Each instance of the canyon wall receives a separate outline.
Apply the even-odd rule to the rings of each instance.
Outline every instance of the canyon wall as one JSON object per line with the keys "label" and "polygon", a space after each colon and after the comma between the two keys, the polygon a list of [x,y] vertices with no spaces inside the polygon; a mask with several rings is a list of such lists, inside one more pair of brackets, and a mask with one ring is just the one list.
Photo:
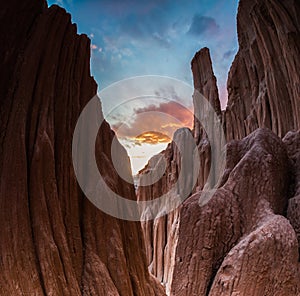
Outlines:
{"label": "canyon wall", "polygon": [[[229,73],[228,82],[228,104],[226,110],[221,112],[216,81],[213,71],[209,50],[205,48],[197,52],[191,63],[195,89],[204,95],[211,104],[222,122],[227,142],[227,156],[225,170],[218,189],[211,200],[201,207],[199,203],[201,192],[209,174],[211,158],[210,154],[211,148],[207,134],[197,119],[203,110],[200,102],[194,93],[195,120],[192,133],[196,142],[200,160],[200,171],[196,173],[198,179],[191,196],[182,205],[167,216],[142,224],[146,242],[148,262],[152,273],[166,285],[167,293],[174,296],[199,295],[300,295],[298,257],[300,220],[299,209],[299,144],[300,114],[300,76],[298,71],[300,46],[300,1],[286,1],[266,0],[258,1],[240,0],[237,18],[239,49]],[[160,183],[138,189],[138,199],[152,199],[170,190],[178,176],[180,157],[176,155],[174,145],[170,144],[162,154],[170,165]],[[149,171],[155,172],[155,164],[150,162],[140,174],[145,174]],[[191,167],[187,177],[195,173]],[[167,179],[175,180],[170,183]]]}
{"label": "canyon wall", "polygon": [[[126,222],[110,217],[93,206],[83,194],[77,183],[72,164],[72,137],[77,120],[82,110],[89,100],[96,94],[97,86],[90,74],[90,42],[86,35],[77,35],[75,25],[71,23],[71,16],[57,6],[48,7],[44,0],[29,1],[12,1],[1,2],[0,27],[1,46],[0,51],[1,104],[0,115],[0,174],[1,178],[0,193],[0,222],[1,226],[0,243],[0,295],[9,295],[165,295],[162,287],[148,272],[141,226],[136,222]],[[116,192],[130,199],[136,199],[134,187],[124,182],[113,168],[110,149],[110,144],[115,135],[105,121],[99,130],[96,146],[96,156],[99,170],[108,180],[111,188]],[[118,144],[119,161],[123,162],[130,174],[130,165],[125,149]],[[99,103],[99,120],[103,119],[100,102]]]}
{"label": "canyon wall", "polygon": [[[0,49],[1,106],[0,113],[0,200],[1,206],[0,219],[2,228],[0,236],[0,295],[165,295],[159,280],[165,285],[169,295],[179,296],[196,295],[300,295],[299,253],[300,229],[300,125],[300,77],[298,72],[300,45],[300,2],[290,0],[240,0],[238,19],[239,49],[230,71],[228,81],[228,107],[221,112],[216,81],[208,48],[203,49],[196,54],[191,63],[196,91],[194,95],[195,114],[203,112],[197,96],[197,90],[208,99],[222,123],[228,141],[226,166],[221,180],[214,179],[219,186],[210,202],[199,205],[200,195],[210,171],[212,148],[205,130],[195,117],[194,130],[180,129],[174,135],[182,153],[199,154],[200,172],[194,172],[193,162],[182,165],[178,145],[171,143],[166,150],[152,160],[140,173],[154,178],[162,156],[166,159],[167,167],[164,176],[152,186],[138,187],[138,200],[154,199],[174,187],[180,173],[187,176],[177,188],[177,194],[182,195],[190,191],[191,195],[181,206],[164,217],[142,224],[118,220],[103,213],[89,202],[78,186],[72,164],[72,137],[77,120],[84,107],[97,91],[96,83],[90,75],[90,42],[86,35],[78,35],[69,15],[56,5],[48,9],[45,1],[13,1],[1,3],[0,23],[0,35],[2,43]],[[110,148],[114,135],[105,120],[99,131],[96,146],[96,157],[99,170],[115,192],[130,199],[136,199],[134,187],[121,179],[113,167]],[[128,157],[123,147],[117,144],[119,161],[125,164],[125,169],[130,174]],[[186,143],[190,132],[197,145],[196,151]],[[98,120],[102,120],[103,116],[99,102]],[[194,173],[197,177],[196,186],[191,186]],[[147,266],[156,278],[148,273]]]}
{"label": "canyon wall", "polygon": [[299,106],[300,90],[299,68],[300,64],[300,19],[299,15],[300,7],[299,1],[292,0],[282,1],[253,1],[241,0],[239,4],[237,23],[239,50],[230,69],[228,80],[228,104],[224,115],[227,139],[241,139],[259,127],[268,127],[281,138],[290,130],[300,128],[300,110]]}

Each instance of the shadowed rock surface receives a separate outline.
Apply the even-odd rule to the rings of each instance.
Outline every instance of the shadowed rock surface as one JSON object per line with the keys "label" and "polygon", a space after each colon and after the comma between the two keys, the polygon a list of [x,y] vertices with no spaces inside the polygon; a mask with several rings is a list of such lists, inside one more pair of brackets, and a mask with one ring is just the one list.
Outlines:
{"label": "shadowed rock surface", "polygon": [[[0,295],[12,295],[164,295],[161,285],[148,273],[142,233],[140,224],[121,221],[104,214],[90,203],[80,190],[75,177],[72,164],[72,137],[76,122],[84,106],[96,93],[97,86],[90,74],[90,42],[86,35],[77,35],[75,25],[71,24],[70,15],[56,5],[48,9],[45,1],[19,1],[14,0],[1,3],[0,25],[0,76],[1,80],[0,139],[0,222],[1,226],[0,243]],[[115,135],[105,121],[99,131],[96,147],[96,153],[99,169],[107,178],[111,187],[118,193],[132,199],[136,198],[133,186],[126,183],[119,177],[113,167],[110,154],[110,143]],[[119,161],[124,162],[130,175],[130,166],[127,154],[120,144],[118,148]],[[99,109],[99,120],[104,116]]]}
{"label": "shadowed rock surface", "polygon": [[[199,197],[209,174],[211,157],[209,140],[201,124],[195,118],[193,134],[198,147],[200,162],[200,171],[196,173],[198,179],[190,197],[177,209],[165,217],[143,224],[148,259],[151,272],[166,285],[168,294],[176,296],[193,295],[300,295],[299,282],[298,244],[300,228],[299,177],[299,132],[293,130],[300,130],[300,78],[299,74],[300,32],[300,1],[289,1],[266,0],[258,1],[240,0],[237,20],[239,49],[229,73],[228,82],[228,105],[225,111],[220,110],[218,91],[210,57],[209,50],[205,48],[197,52],[191,63],[195,89],[205,96],[221,119],[228,144],[226,168],[219,188],[210,202],[200,208]],[[176,181],[179,169],[178,163],[172,143],[162,154],[172,166],[167,167],[163,180],[148,187],[139,187],[138,199],[152,199],[158,197],[157,192],[168,192]],[[194,106],[196,117],[205,112],[194,94]],[[155,165],[145,167],[154,174]],[[191,168],[188,178],[195,173]],[[174,182],[166,182],[171,178]]]}

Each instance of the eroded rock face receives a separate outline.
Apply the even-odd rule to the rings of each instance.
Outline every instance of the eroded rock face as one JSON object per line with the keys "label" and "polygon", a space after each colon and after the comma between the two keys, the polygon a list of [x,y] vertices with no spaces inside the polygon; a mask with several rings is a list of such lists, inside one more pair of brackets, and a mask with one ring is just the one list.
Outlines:
{"label": "eroded rock face", "polygon": [[228,79],[228,105],[224,113],[227,139],[241,139],[259,127],[268,127],[282,138],[289,130],[300,129],[300,78],[298,69],[300,65],[300,21],[299,17],[300,7],[299,1],[290,0],[284,1],[257,1],[241,0],[239,4],[237,23],[239,46],[239,50],[231,67]]}
{"label": "eroded rock face", "polygon": [[[157,156],[152,159],[157,161],[154,163],[151,159],[148,164],[140,173],[151,183],[154,177],[156,181],[156,175],[160,168],[160,162],[163,157],[167,166],[165,172],[158,182],[153,182],[153,185],[147,186],[139,186],[137,194],[139,200],[147,200],[148,197],[157,198],[169,192],[183,196],[192,190],[192,185],[193,181],[190,172],[193,166],[193,155],[194,147],[187,145],[189,136],[192,139],[191,131],[187,128],[183,128],[176,131],[174,135],[174,142],[168,145],[167,149]],[[142,224],[146,247],[149,269],[161,282],[165,284],[171,280],[175,257],[174,248],[177,237],[176,233],[178,220],[178,208],[176,210],[167,215],[152,221],[143,222]],[[191,156],[189,161],[185,161],[183,166],[181,162],[181,153]],[[180,173],[184,178],[180,180],[177,179]]]}
{"label": "eroded rock face", "polygon": [[293,177],[293,181],[291,185],[291,190],[290,194],[291,198],[290,198],[288,207],[287,216],[293,227],[296,232],[298,240],[299,246],[299,252],[300,250],[300,130],[297,132],[290,131],[284,138],[283,141],[287,148],[288,153],[290,157],[290,173]]}
{"label": "eroded rock face", "polygon": [[[77,35],[75,25],[71,24],[70,17],[64,10],[56,6],[47,9],[45,1],[11,1],[1,3],[1,44],[0,75],[1,79],[0,164],[1,185],[0,190],[0,200],[1,204],[0,219],[1,226],[0,245],[1,262],[0,289],[1,295],[138,295],[164,295],[161,285],[148,273],[140,223],[121,221],[106,215],[92,205],[84,196],[77,183],[72,164],[72,137],[76,122],[84,106],[96,93],[96,83],[90,75],[90,42],[86,35]],[[113,167],[110,152],[110,144],[114,136],[108,124],[104,122],[98,134],[96,156],[100,172],[109,174],[110,186],[118,193],[132,199],[136,198],[133,186],[126,183],[119,177]],[[118,149],[119,160],[126,163],[130,174],[128,157],[123,147],[119,144]],[[103,115],[99,109],[100,120]]]}
{"label": "eroded rock face", "polygon": [[[221,120],[221,111],[216,82],[216,78],[213,72],[209,50],[205,48],[196,53],[192,61],[191,66],[194,77],[194,83],[195,91],[193,97],[195,109],[194,127],[192,132],[194,140],[194,145],[188,145],[188,138],[184,136],[184,129],[175,133],[173,141],[158,157],[164,157],[166,161],[167,165],[164,175],[158,182],[153,182],[152,186],[138,187],[138,199],[143,200],[159,197],[172,189],[178,180],[181,169],[185,177],[181,183],[176,193],[182,196],[186,193],[189,195],[202,189],[205,184],[210,173],[211,159],[211,149],[208,136],[197,118],[204,118],[208,115],[208,110],[204,110],[199,103],[202,99],[198,96],[204,95],[213,107],[217,115]],[[175,256],[175,252],[177,245],[180,207],[165,217],[160,218],[152,221],[142,223],[144,232],[149,266],[150,271],[161,281],[166,285],[167,292],[170,290],[170,284],[172,280]],[[155,156],[148,164],[145,169],[140,172],[140,176],[147,177],[151,176],[154,181],[159,171],[159,161],[155,162]],[[182,152],[186,155],[191,155],[191,159],[190,163],[185,163],[185,167],[181,168],[181,155],[176,143],[185,148]],[[196,161],[199,162],[199,167],[194,165]],[[216,180],[216,175],[211,178]],[[186,134],[189,129],[185,129]]]}
{"label": "eroded rock face", "polygon": [[[210,147],[207,135],[197,118],[203,118],[207,110],[202,110],[198,103],[200,93],[205,95],[214,107],[218,115],[221,116],[221,112],[216,83],[216,79],[213,73],[210,55],[208,49],[204,48],[196,54],[192,61],[192,71],[195,78],[195,92],[193,96],[196,116],[194,122],[194,127],[192,132],[187,129],[181,129],[176,132],[172,143],[168,145],[167,149],[157,156],[153,157],[145,168],[140,173],[140,177],[147,178],[148,181],[157,180],[156,176],[160,171],[160,163],[162,156],[165,160],[166,166],[165,172],[158,182],[153,181],[151,186],[139,186],[137,194],[139,200],[145,200],[160,197],[161,195],[171,191],[176,186],[174,194],[188,197],[191,193],[202,189],[210,172]],[[175,254],[178,238],[178,231],[180,207],[171,213],[163,217],[154,220],[142,223],[146,246],[149,269],[166,287],[167,291],[169,291],[175,264]],[[181,155],[180,150],[183,154],[191,156],[190,161],[185,161],[184,167],[181,167]],[[188,133],[192,133],[192,137],[195,139],[194,146],[188,144]],[[194,167],[195,157],[196,152],[199,163],[199,168]],[[180,173],[184,176],[184,180],[178,180]],[[179,187],[176,182],[180,183]]]}
{"label": "eroded rock face", "polygon": [[[200,123],[195,120],[193,134],[198,148],[201,166],[196,186],[192,189],[194,194],[179,208],[165,218],[146,224],[146,245],[151,245],[147,252],[149,263],[156,261],[156,268],[151,270],[166,286],[169,295],[299,295],[298,246],[300,224],[299,213],[299,132],[291,132],[281,141],[288,131],[300,129],[300,77],[298,73],[300,45],[300,3],[296,1],[255,1],[241,0],[239,4],[238,19],[239,49],[230,71],[228,81],[228,105],[225,111],[221,112],[216,81],[212,68],[209,50],[205,48],[199,51],[192,60],[192,68],[195,89],[204,95],[214,108],[217,115],[222,118],[226,138],[229,142],[227,164],[220,187],[210,202],[203,207],[199,207],[199,198],[209,173],[211,157],[209,140]],[[159,185],[153,184],[150,191],[146,188],[139,188],[139,198],[150,199],[157,197],[157,188],[169,189],[173,184],[165,182]],[[194,104],[196,116],[205,112],[194,94]],[[170,163],[177,163],[171,144],[164,153],[170,156]],[[156,241],[158,229],[166,235],[158,250]],[[166,175],[176,176],[176,169],[166,169]],[[191,168],[188,178],[195,174]],[[166,261],[166,253],[173,261]],[[156,166],[152,164],[152,175]]]}
{"label": "eroded rock face", "polygon": [[200,193],[196,193],[183,204],[179,217],[178,241],[175,256],[176,260],[171,287],[171,295],[296,295],[300,292],[298,284],[299,277],[298,270],[298,246],[295,233],[288,221],[283,216],[288,200],[289,173],[288,158],[283,144],[280,139],[267,129],[258,130],[241,141],[230,142],[228,149],[227,168],[230,172],[224,184],[214,195],[207,205],[200,207],[199,202]]}
{"label": "eroded rock face", "polygon": [[[227,150],[227,163],[222,182],[223,186],[217,190],[212,199],[204,206],[200,206],[200,195],[199,191],[185,201],[183,205],[167,216],[143,224],[145,240],[153,243],[147,254],[150,265],[150,269],[166,286],[168,295],[265,295],[298,295],[300,291],[299,281],[298,244],[295,232],[299,231],[299,218],[297,206],[297,198],[289,200],[289,188],[292,182],[291,165],[286,146],[288,142],[295,144],[295,133],[286,136],[284,144],[274,133],[267,129],[259,129],[242,140],[229,142]],[[284,216],[289,202],[289,218],[295,230]],[[294,146],[288,150],[297,151]],[[144,192],[140,189],[140,194]]]}
{"label": "eroded rock face", "polygon": [[199,101],[197,94],[203,95],[210,103],[218,116],[222,115],[221,114],[221,110],[218,91],[216,78],[213,72],[212,63],[209,50],[208,48],[203,48],[195,54],[191,62],[191,68],[193,76],[195,92],[193,97],[194,111],[196,116],[194,119],[194,136],[196,140],[197,144],[206,137],[204,130],[197,118],[204,118],[200,115],[201,112],[205,113]]}

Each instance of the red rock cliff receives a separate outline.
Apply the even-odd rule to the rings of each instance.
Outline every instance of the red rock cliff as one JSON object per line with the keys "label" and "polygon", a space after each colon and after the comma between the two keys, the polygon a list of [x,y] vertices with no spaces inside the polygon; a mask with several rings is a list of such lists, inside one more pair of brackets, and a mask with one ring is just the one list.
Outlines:
{"label": "red rock cliff", "polygon": [[[210,165],[210,145],[200,123],[195,120],[193,133],[198,147],[201,167],[196,186],[193,190],[194,194],[172,213],[165,217],[143,225],[147,248],[147,253],[152,272],[166,284],[168,294],[176,296],[201,295],[300,295],[298,254],[299,224],[299,132],[288,132],[300,129],[300,77],[299,73],[300,31],[300,3],[296,1],[256,1],[240,0],[237,18],[239,49],[230,71],[228,81],[228,107],[221,113],[216,82],[208,49],[203,49],[196,54],[192,61],[192,68],[195,89],[206,97],[222,120],[227,141],[236,140],[227,144],[227,158],[225,170],[220,187],[206,206],[199,207],[199,196],[208,176]],[[168,191],[173,183],[161,181],[160,185],[153,184],[150,189],[139,187],[139,199],[156,198],[158,185],[160,192]],[[174,166],[167,167],[166,176],[172,176],[176,179],[179,161],[174,154],[171,144],[163,153]],[[202,107],[194,96],[195,115],[202,112]],[[188,178],[194,173],[190,170]]]}
{"label": "red rock cliff", "polygon": [[281,138],[290,130],[300,128],[300,78],[298,69],[300,65],[300,20],[299,16],[300,6],[299,1],[290,0],[284,1],[253,1],[241,0],[239,6],[237,21],[239,46],[239,50],[231,67],[228,79],[228,105],[225,112],[226,132],[228,139],[240,139],[259,127],[268,127]]}
{"label": "red rock cliff", "polygon": [[[1,226],[0,243],[1,260],[0,295],[145,295],[165,295],[161,287],[148,272],[140,223],[124,222],[106,215],[92,205],[84,196],[77,183],[72,166],[72,137],[76,122],[84,106],[96,93],[97,86],[90,74],[90,42],[86,35],[77,35],[75,25],[71,24],[70,15],[57,6],[47,7],[45,1],[11,1],[1,2],[0,27],[0,74],[1,82],[0,93],[1,97],[0,122],[0,209],[0,222]],[[100,171],[109,172],[111,187],[120,194],[127,194],[128,198],[135,199],[134,187],[122,181],[113,168],[109,148],[114,135],[108,124],[104,123],[99,132],[96,152]],[[126,151],[118,145],[120,160],[130,168]]]}

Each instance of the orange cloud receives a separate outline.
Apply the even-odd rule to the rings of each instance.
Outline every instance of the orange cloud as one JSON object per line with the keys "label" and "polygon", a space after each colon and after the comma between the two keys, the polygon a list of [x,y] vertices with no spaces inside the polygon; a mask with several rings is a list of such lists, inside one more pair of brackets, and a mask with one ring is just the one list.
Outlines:
{"label": "orange cloud", "polygon": [[135,110],[136,114],[138,114],[146,112],[161,112],[169,115],[174,117],[179,121],[185,126],[191,128],[193,125],[193,115],[192,110],[189,109],[178,103],[174,101],[168,101],[170,102],[163,103],[157,106],[155,105],[150,105],[144,108],[140,108]]}
{"label": "orange cloud", "polygon": [[91,44],[91,48],[92,50],[96,50],[98,48],[97,45],[93,44]]}
{"label": "orange cloud", "polygon": [[135,138],[135,141],[139,143],[139,144],[146,143],[154,145],[156,144],[163,143],[167,143],[171,142],[171,138],[168,136],[162,133],[153,131],[149,131],[139,135]]}
{"label": "orange cloud", "polygon": [[144,108],[139,108],[134,110],[134,114],[128,122],[118,122],[112,126],[119,139],[126,139],[137,145],[141,145],[143,143],[153,144],[164,143],[169,143],[171,140],[175,131],[182,127],[187,127],[192,128],[193,124],[193,112],[180,104],[172,101],[158,105],[150,105]]}

